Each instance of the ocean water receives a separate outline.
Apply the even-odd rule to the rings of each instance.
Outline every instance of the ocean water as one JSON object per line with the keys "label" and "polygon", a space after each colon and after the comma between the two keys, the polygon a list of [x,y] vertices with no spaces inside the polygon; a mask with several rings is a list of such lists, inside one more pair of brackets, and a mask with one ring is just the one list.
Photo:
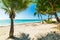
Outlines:
{"label": "ocean water", "polygon": [[[19,20],[21,19],[15,19],[14,22],[14,24],[18,24],[29,23],[36,22],[40,22],[40,20],[36,19],[28,19],[30,20],[25,19],[21,20],[23,19]],[[10,25],[10,20],[0,20],[0,26],[5,26]]]}

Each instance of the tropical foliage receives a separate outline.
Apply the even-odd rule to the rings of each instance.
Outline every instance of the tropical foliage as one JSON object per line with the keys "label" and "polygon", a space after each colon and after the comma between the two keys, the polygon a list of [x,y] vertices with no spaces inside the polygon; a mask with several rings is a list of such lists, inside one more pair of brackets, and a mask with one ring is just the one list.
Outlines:
{"label": "tropical foliage", "polygon": [[51,15],[54,15],[57,21],[60,22],[60,21],[58,17],[57,12],[60,11],[60,1],[58,0],[36,0],[36,11],[39,13]]}

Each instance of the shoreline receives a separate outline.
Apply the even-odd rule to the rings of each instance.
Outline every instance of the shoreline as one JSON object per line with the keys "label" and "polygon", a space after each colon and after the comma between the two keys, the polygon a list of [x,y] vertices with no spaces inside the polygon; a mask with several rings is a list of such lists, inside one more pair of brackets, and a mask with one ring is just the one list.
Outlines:
{"label": "shoreline", "polygon": [[[22,25],[26,24],[37,23],[42,23],[40,22],[27,22],[23,23],[24,22],[20,23],[13,24],[15,25]],[[11,26],[9,25],[11,24],[8,25],[9,24],[5,25],[2,26]],[[1,26],[3,25],[0,25]]]}
{"label": "shoreline", "polygon": [[[22,24],[20,25],[24,24],[35,23],[43,23],[40,21],[34,21],[36,22],[33,21],[31,22],[24,22],[14,23],[14,25],[19,25]],[[10,26],[10,23],[9,23],[5,25],[3,25],[1,24],[0,26]],[[56,21],[56,19],[54,18],[52,18],[52,21]],[[43,24],[47,23],[43,20],[45,23]],[[45,20],[47,20],[46,18]],[[53,22],[53,24],[54,24],[54,23]]]}
{"label": "shoreline", "polygon": [[[14,24],[14,26],[18,25],[22,25],[31,24],[38,24],[36,23],[43,24],[40,22],[29,22],[31,23],[27,22],[29,23],[24,23]],[[4,26],[0,26],[1,27],[11,26],[9,25],[2,25]],[[54,25],[57,24],[59,23],[57,23],[50,23]],[[47,23],[42,23],[45,24],[49,24]]]}

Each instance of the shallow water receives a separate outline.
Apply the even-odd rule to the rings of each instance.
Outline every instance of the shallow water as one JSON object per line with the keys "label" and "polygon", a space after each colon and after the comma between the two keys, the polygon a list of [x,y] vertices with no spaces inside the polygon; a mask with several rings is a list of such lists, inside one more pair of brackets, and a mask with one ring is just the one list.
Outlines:
{"label": "shallow water", "polygon": [[[36,22],[40,22],[40,20],[36,19],[29,19],[31,20],[27,19],[22,19],[24,20],[20,19],[22,20],[18,19],[15,19],[14,22],[14,24],[18,24],[29,23]],[[5,26],[10,25],[10,20],[0,20],[0,26]]]}

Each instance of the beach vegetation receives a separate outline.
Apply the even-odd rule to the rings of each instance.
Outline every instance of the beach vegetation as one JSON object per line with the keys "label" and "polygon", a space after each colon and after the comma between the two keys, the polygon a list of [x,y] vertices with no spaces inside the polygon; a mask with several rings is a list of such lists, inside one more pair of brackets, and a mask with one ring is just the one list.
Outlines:
{"label": "beach vegetation", "polygon": [[52,15],[54,15],[58,23],[59,21],[60,23],[60,20],[57,14],[60,10],[60,1],[58,0],[36,0],[36,8],[35,8],[38,14],[39,13],[42,14],[40,13],[44,14],[48,14],[48,18],[50,14],[52,18]]}
{"label": "beach vegetation", "polygon": [[34,16],[38,16],[38,17],[42,22],[43,24],[43,20],[42,15],[43,14],[35,12],[34,15]]}
{"label": "beach vegetation", "polygon": [[45,22],[51,24],[51,23],[55,23],[57,22],[52,20],[48,19],[50,20],[44,20]]}

